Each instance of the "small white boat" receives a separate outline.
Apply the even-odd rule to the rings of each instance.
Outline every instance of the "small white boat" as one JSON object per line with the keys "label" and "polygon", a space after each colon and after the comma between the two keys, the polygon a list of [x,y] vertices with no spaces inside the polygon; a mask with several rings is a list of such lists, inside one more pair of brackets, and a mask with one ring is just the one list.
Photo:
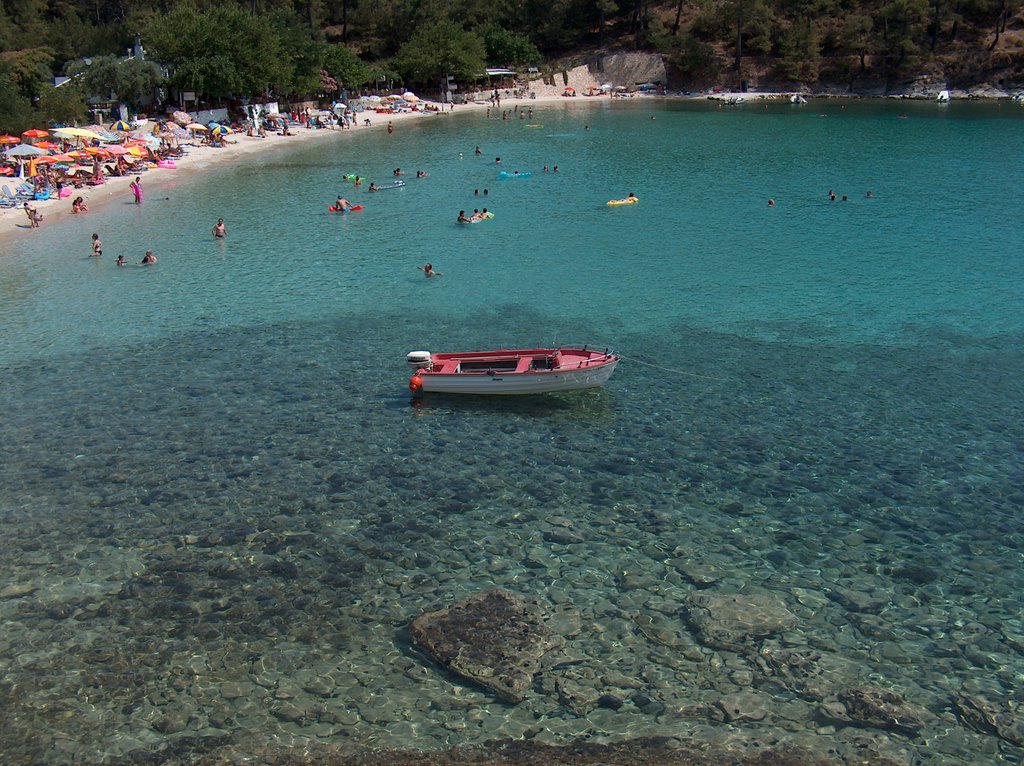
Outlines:
{"label": "small white boat", "polygon": [[518,395],[568,391],[600,387],[607,382],[619,361],[619,356],[611,352],[591,350],[584,348],[546,348],[482,351],[459,353],[432,353],[428,351],[414,351],[407,354],[407,362],[414,371],[409,383],[410,390],[417,395],[427,392],[496,395]]}
{"label": "small white boat", "polygon": [[948,103],[951,99],[951,94],[949,90],[941,90],[936,97],[936,101],[940,103]]}
{"label": "small white boat", "polygon": [[790,103],[795,104],[807,104],[808,102],[804,96],[800,94],[793,94],[790,98]]}

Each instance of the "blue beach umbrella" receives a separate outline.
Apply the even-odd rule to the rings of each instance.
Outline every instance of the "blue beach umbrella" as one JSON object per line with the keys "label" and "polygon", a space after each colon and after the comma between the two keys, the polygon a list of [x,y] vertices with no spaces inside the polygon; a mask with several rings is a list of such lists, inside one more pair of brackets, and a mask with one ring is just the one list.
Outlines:
{"label": "blue beach umbrella", "polygon": [[220,136],[229,134],[232,132],[231,129],[226,126],[222,125],[217,125],[216,127],[212,127],[210,131],[212,135],[216,135]]}
{"label": "blue beach umbrella", "polygon": [[126,132],[131,130],[131,126],[126,122],[122,120],[118,120],[110,126],[110,130],[115,131],[122,132]]}

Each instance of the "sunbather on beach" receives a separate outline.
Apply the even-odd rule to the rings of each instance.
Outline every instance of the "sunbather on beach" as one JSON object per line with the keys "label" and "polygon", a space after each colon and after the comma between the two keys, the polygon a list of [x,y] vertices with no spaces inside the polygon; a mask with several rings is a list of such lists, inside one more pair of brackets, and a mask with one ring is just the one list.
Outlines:
{"label": "sunbather on beach", "polygon": [[73,202],[72,207],[72,213],[81,213],[88,212],[89,209],[85,202],[83,196],[77,196]]}

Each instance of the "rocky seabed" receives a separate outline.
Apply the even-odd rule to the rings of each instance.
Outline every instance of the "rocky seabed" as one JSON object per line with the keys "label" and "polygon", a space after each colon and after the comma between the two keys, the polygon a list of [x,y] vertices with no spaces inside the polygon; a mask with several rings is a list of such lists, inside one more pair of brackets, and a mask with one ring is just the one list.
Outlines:
{"label": "rocky seabed", "polygon": [[[121,763],[284,748],[439,748],[509,739],[544,745],[664,737],[676,747],[735,756],[796,749],[834,763],[964,764],[1021,762],[1024,731],[1019,710],[1024,630],[1019,561],[1020,419],[996,418],[1012,380],[992,373],[1008,350],[957,367],[956,386],[972,392],[970,404],[953,403],[942,365],[960,365],[946,347],[894,360],[891,350],[804,350],[694,334],[692,345],[718,348],[715,371],[725,383],[704,380],[689,400],[669,407],[668,384],[624,369],[617,389],[528,403],[432,401],[413,408],[394,385],[394,370],[356,369],[353,388],[337,396],[342,330],[315,356],[300,353],[293,327],[152,348],[69,361],[59,369],[10,370],[21,407],[4,424],[4,569],[0,582],[0,759],[5,763]],[[436,642],[413,623],[496,592],[514,606],[482,621],[443,622]],[[815,373],[784,388],[739,372],[757,355],[796,367],[813,357]],[[145,411],[99,382],[131,366],[139,372],[129,385]],[[903,386],[907,370],[925,368],[933,383]],[[501,693],[502,674],[527,682]],[[179,358],[193,359],[191,375],[181,379]],[[496,670],[495,655],[515,670]]]}

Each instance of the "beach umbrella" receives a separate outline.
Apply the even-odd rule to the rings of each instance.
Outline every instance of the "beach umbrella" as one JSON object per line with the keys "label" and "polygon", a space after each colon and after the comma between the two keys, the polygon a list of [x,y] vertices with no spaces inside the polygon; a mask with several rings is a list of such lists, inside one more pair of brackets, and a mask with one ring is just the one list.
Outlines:
{"label": "beach umbrella", "polygon": [[2,135],[0,138],[0,145],[12,145],[21,143],[21,139],[17,137],[9,135]]}
{"label": "beach umbrella", "polygon": [[420,98],[410,91],[411,92],[406,92],[401,95],[403,99],[411,102],[415,102],[420,100]]}
{"label": "beach umbrella", "polygon": [[193,122],[185,126],[186,130],[201,131],[205,131],[203,132],[210,130],[206,126],[198,123]]}
{"label": "beach umbrella", "polygon": [[54,131],[54,135],[66,138],[81,138],[93,140],[99,140],[103,141],[107,139],[93,131],[80,128],[62,128]]}
{"label": "beach umbrella", "polygon": [[41,138],[46,137],[50,134],[47,131],[39,129],[30,129],[22,133],[22,137],[29,138]]}
{"label": "beach umbrella", "polygon": [[110,130],[120,132],[127,132],[132,129],[131,125],[126,122],[122,120],[119,120],[110,125]]}
{"label": "beach umbrella", "polygon": [[109,155],[114,156],[120,156],[128,153],[128,149],[122,146],[114,145],[109,147],[105,150]]}
{"label": "beach umbrella", "polygon": [[210,130],[211,135],[223,136],[231,133],[231,129],[226,126],[222,125],[218,125]]}
{"label": "beach umbrella", "polygon": [[55,150],[60,148],[58,144],[48,141],[40,141],[33,144],[38,148],[48,150]]}
{"label": "beach umbrella", "polygon": [[127,152],[133,156],[141,158],[146,156],[145,150],[141,147],[137,145],[132,146],[128,147]]}
{"label": "beach umbrella", "polygon": [[42,156],[47,153],[43,150],[27,144],[23,144],[14,147],[6,151],[6,156],[11,157],[33,157]]}

